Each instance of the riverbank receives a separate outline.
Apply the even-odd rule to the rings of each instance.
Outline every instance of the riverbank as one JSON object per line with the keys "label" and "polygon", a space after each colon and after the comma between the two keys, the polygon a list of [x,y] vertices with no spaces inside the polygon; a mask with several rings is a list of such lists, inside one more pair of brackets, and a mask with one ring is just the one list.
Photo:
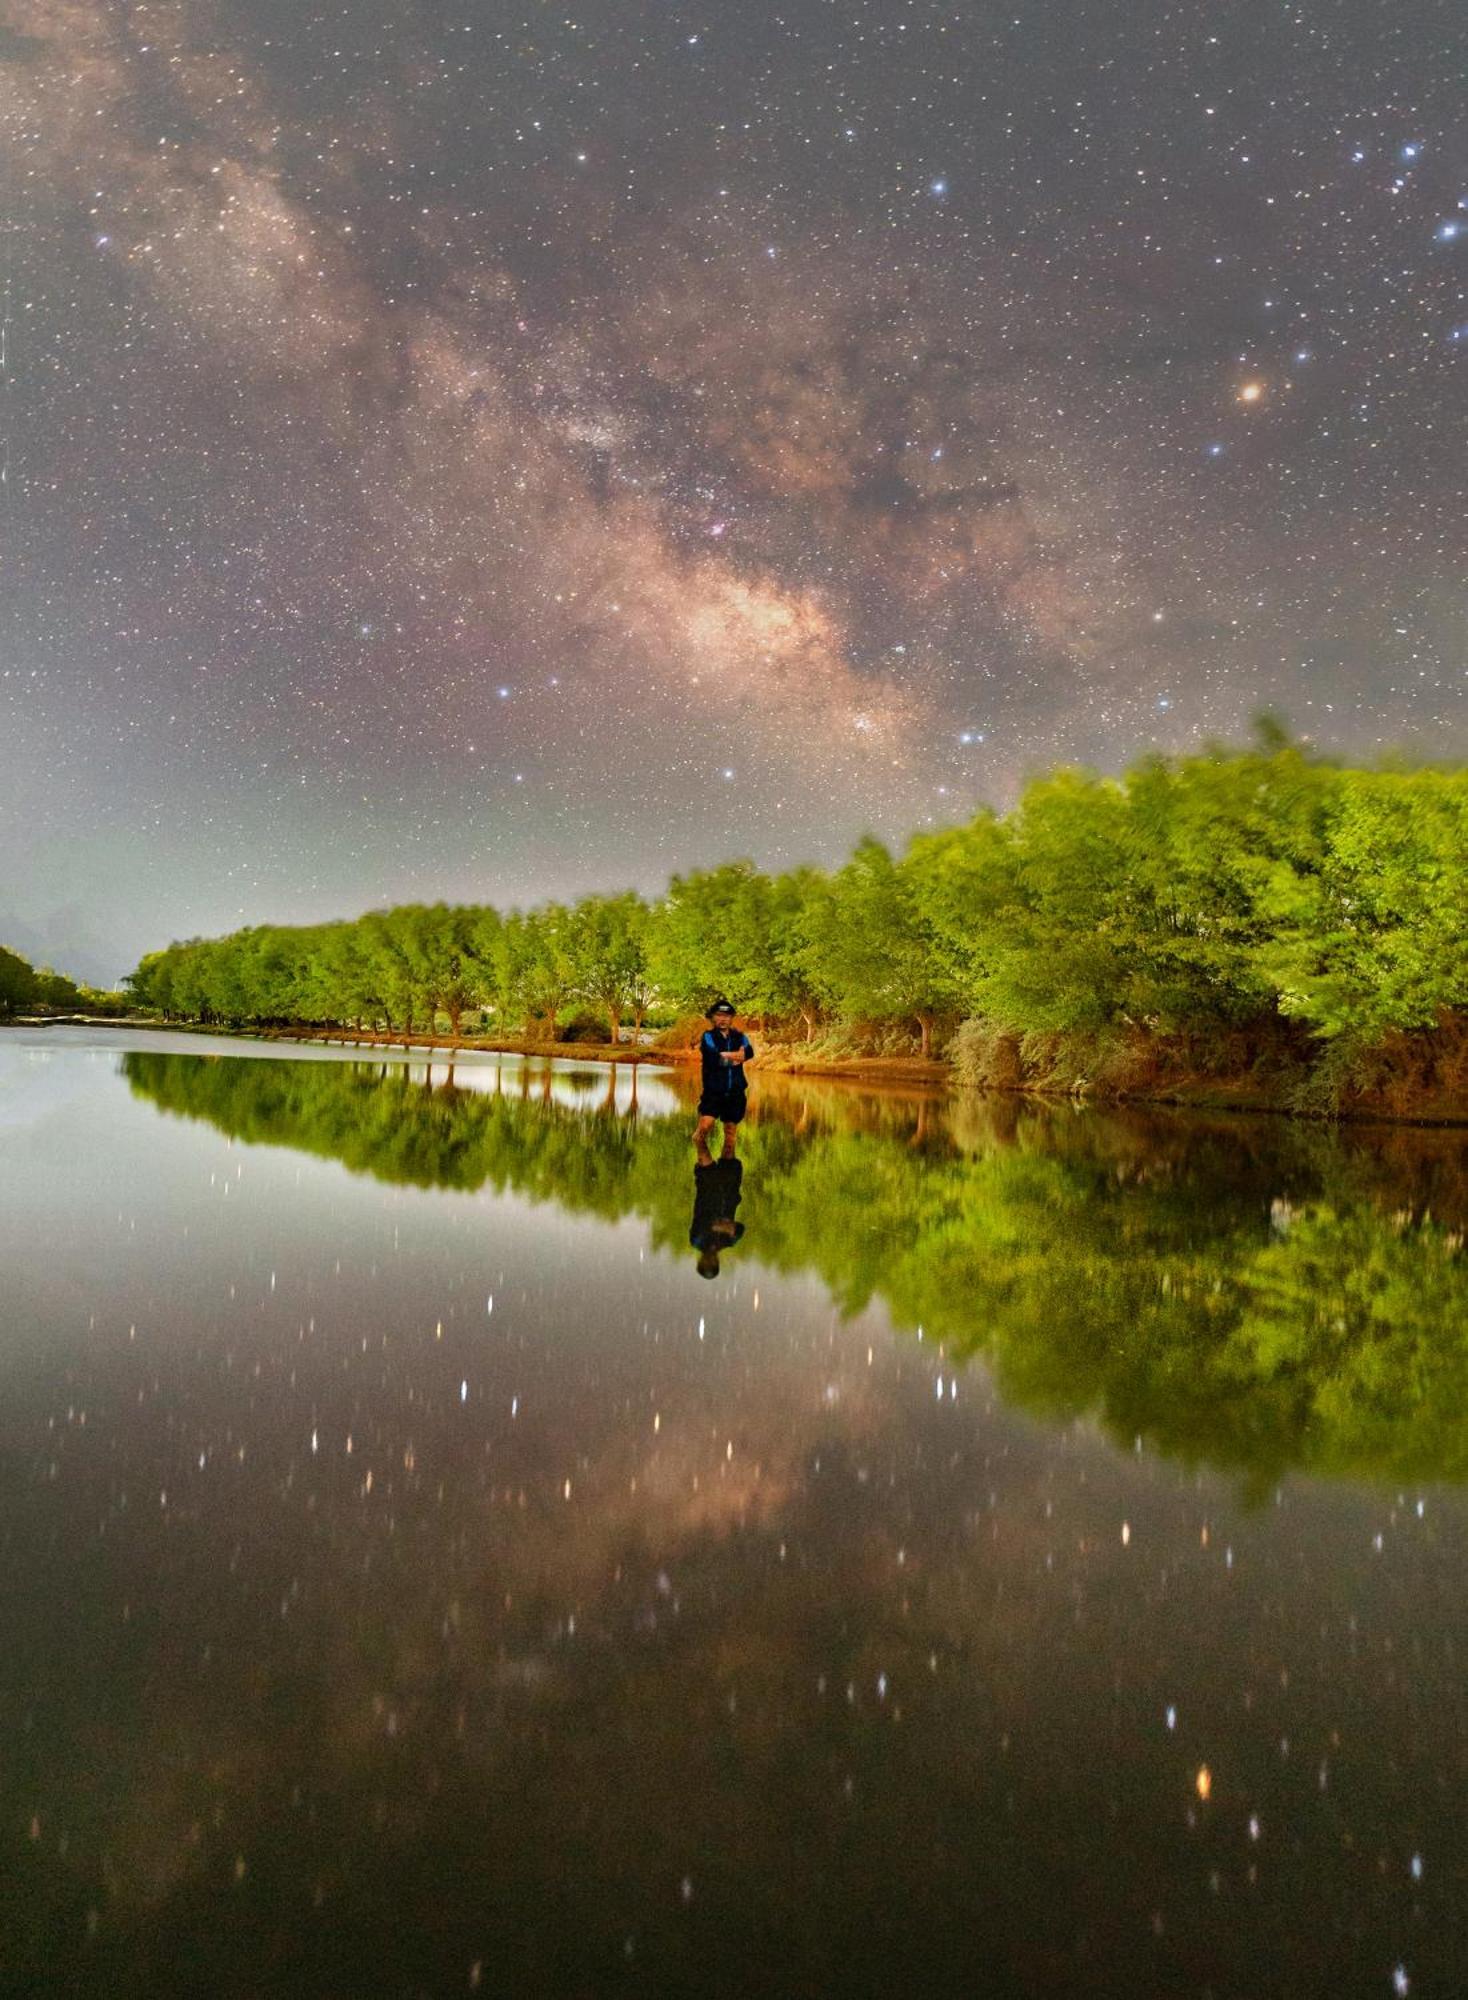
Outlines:
{"label": "riverbank", "polygon": [[364,1049],[383,1048],[420,1049],[426,1053],[450,1056],[462,1052],[509,1054],[531,1058],[605,1062],[611,1064],[665,1066],[667,1054],[647,1046],[599,1044],[538,1040],[521,1037],[448,1036],[435,1034],[377,1033],[340,1030],[319,1033],[278,1030],[255,1031],[255,1039]]}
{"label": "riverbank", "polygon": [[[1283,1073],[1264,1082],[1257,1074],[1232,1078],[1215,1074],[1172,1078],[1149,1086],[1046,1080],[960,1084],[947,1059],[894,1055],[830,1054],[807,1050],[799,1044],[761,1044],[753,1075],[840,1079],[877,1088],[1022,1096],[1042,1102],[1120,1106],[1164,1106],[1199,1111],[1260,1113],[1318,1123],[1383,1123],[1447,1128],[1468,1127],[1468,1096],[1450,1088],[1404,1101],[1402,1093],[1361,1092],[1335,1108],[1314,1108],[1291,1100],[1295,1079]],[[74,1014],[18,1017],[0,1025],[43,1027],[74,1025],[108,1029],[133,1029],[297,1046],[337,1047],[369,1053],[375,1050],[418,1051],[427,1056],[450,1060],[457,1053],[507,1054],[525,1058],[691,1070],[698,1060],[697,1047],[545,1041],[512,1036],[448,1036],[439,1034],[345,1030],[229,1029],[206,1024]]]}
{"label": "riverbank", "polygon": [[[953,1071],[946,1060],[913,1056],[859,1055],[830,1056],[803,1052],[799,1044],[787,1045],[757,1043],[755,1061],[750,1073],[844,1077],[891,1083],[903,1083],[954,1088]],[[695,1065],[700,1059],[696,1046],[685,1049],[671,1048],[659,1052],[673,1063]]]}
{"label": "riverbank", "polygon": [[[857,1054],[833,1055],[807,1050],[800,1043],[759,1045],[755,1073],[824,1077],[1031,1098],[1039,1102],[1112,1107],[1148,1105],[1202,1111],[1266,1114],[1318,1123],[1363,1122],[1442,1127],[1468,1126],[1468,1094],[1449,1085],[1434,1090],[1362,1089],[1336,1107],[1312,1106],[1297,1101],[1301,1075],[1283,1069],[1270,1075],[1184,1074],[1125,1084],[1104,1078],[1074,1082],[1054,1077],[968,1083],[959,1080],[949,1059]],[[670,1061],[696,1061],[696,1051],[666,1050]]]}
{"label": "riverbank", "polygon": [[520,1056],[667,1066],[671,1053],[646,1046],[595,1044],[531,1040],[521,1037],[486,1037],[374,1031],[254,1028],[246,1030],[210,1024],[143,1018],[70,1016],[18,1017],[3,1025],[42,1027],[77,1025],[100,1028],[152,1031],[247,1041],[370,1050],[421,1050],[424,1054],[450,1056],[460,1052],[515,1054]]}
{"label": "riverbank", "polygon": [[[17,1017],[9,1025],[33,1027],[83,1025],[96,1028],[135,1029],[277,1043],[354,1048],[418,1049],[426,1053],[450,1055],[460,1051],[619,1064],[690,1067],[699,1061],[697,1047],[550,1041],[512,1036],[443,1035],[414,1032],[268,1028],[236,1029],[217,1025],[139,1017],[127,1018],[73,1014]],[[772,1045],[760,1047],[756,1062],[766,1073],[807,1074],[951,1088],[954,1078],[946,1060],[883,1055],[828,1057],[803,1054],[798,1045]]]}

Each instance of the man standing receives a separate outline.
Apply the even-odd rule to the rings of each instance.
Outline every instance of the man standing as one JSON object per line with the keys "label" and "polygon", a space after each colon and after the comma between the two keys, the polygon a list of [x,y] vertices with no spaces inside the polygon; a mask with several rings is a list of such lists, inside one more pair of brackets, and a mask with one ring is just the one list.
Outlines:
{"label": "man standing", "polygon": [[744,1117],[748,1102],[744,1070],[756,1051],[746,1035],[736,1027],[733,1004],[720,995],[706,1011],[711,1026],[701,1036],[702,1087],[698,1107],[699,1117],[694,1139],[700,1163],[712,1163],[707,1138],[715,1122],[722,1122],[724,1135],[722,1159],[734,1158],[737,1125]]}

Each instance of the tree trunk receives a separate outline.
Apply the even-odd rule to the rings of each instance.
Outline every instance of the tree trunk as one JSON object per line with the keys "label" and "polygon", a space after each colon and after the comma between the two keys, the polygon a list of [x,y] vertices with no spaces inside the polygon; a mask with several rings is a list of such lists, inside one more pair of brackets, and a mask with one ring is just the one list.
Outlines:
{"label": "tree trunk", "polygon": [[920,1052],[923,1058],[927,1058],[930,1054],[932,1021],[932,1016],[925,1013],[919,1013],[916,1017],[920,1026],[921,1038],[921,1048]]}
{"label": "tree trunk", "polygon": [[448,1011],[452,1038],[457,1041],[460,1036],[460,1023],[462,1018],[463,1008],[462,1002],[457,1003],[449,1002]]}
{"label": "tree trunk", "polygon": [[611,1041],[614,1046],[618,1044],[620,1033],[620,1017],[619,1008],[614,1004],[608,1002],[608,1011],[611,1033]]}

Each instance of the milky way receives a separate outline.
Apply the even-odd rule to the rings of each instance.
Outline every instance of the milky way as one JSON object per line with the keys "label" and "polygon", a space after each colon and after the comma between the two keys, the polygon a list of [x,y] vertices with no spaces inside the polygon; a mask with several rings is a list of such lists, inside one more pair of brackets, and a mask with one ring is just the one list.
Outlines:
{"label": "milky way", "polygon": [[1144,750],[1237,736],[1268,706],[1330,750],[1462,752],[1468,739],[1464,369],[1468,367],[1468,42],[1457,6],[1005,5],[565,5],[3,0],[0,33],[5,224],[4,601],[0,681],[0,934],[95,978],[174,936],[444,895],[514,902],[634,882],[743,852],[770,866],[837,858],[865,827],[890,839],[1010,798],[1025,772],[1065,758],[1112,768]]}

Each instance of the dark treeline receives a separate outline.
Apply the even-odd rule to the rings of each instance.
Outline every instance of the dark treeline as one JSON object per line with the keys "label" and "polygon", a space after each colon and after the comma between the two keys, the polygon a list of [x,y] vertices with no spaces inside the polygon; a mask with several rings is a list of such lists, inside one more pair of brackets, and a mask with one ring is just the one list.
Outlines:
{"label": "dark treeline", "polygon": [[128,996],[122,993],[101,991],[78,983],[48,967],[35,968],[21,955],[0,945],[0,1019],[31,1011],[46,1013],[78,1011],[120,1015],[128,1010]]}
{"label": "dark treeline", "polygon": [[[881,1301],[897,1326],[921,1334],[945,1374],[944,1357],[984,1361],[1010,1401],[1057,1421],[1093,1416],[1127,1449],[1138,1436],[1179,1459],[1236,1468],[1260,1494],[1291,1466],[1325,1476],[1468,1479],[1468,1181],[1457,1136],[1378,1126],[1344,1137],[1318,1126],[1119,1112],[1075,1116],[1005,1097],[921,1105],[777,1079],[746,1129],[742,1256],[791,1274],[813,1272],[848,1315]],[[507,1066],[494,1093],[433,1083],[399,1063],[202,1061],[187,1055],[130,1052],[123,1060],[135,1093],[172,1114],[206,1120],[238,1141],[291,1146],[391,1182],[469,1191],[488,1186],[608,1220],[636,1214],[665,1254],[687,1258],[691,1180],[686,1116],[619,1110],[616,1079],[583,1104],[550,1095],[552,1076]],[[859,1215],[861,1228],[832,1228],[832,1215]]]}
{"label": "dark treeline", "polygon": [[1320,1109],[1360,1100],[1387,1110],[1462,1106],[1468,1088],[1468,771],[1346,767],[1314,755],[1262,722],[1257,748],[1144,759],[1119,780],[1067,769],[1032,782],[1013,811],[914,838],[899,858],[868,836],[840,868],[764,873],[745,860],[674,877],[660,899],[628,892],[505,912],[488,905],[410,905],[310,927],[261,926],[147,955],[129,981],[138,1002],[169,1017],[233,1025],[352,1025],[409,1031],[445,1020],[456,1037],[472,1013],[482,1031],[554,1039],[569,1016],[593,1011],[609,1033],[700,1011],[713,991],[727,990],[773,1041],[803,1042],[814,1052],[948,1051],[963,1082],[1141,1093],[1211,1079]]}

